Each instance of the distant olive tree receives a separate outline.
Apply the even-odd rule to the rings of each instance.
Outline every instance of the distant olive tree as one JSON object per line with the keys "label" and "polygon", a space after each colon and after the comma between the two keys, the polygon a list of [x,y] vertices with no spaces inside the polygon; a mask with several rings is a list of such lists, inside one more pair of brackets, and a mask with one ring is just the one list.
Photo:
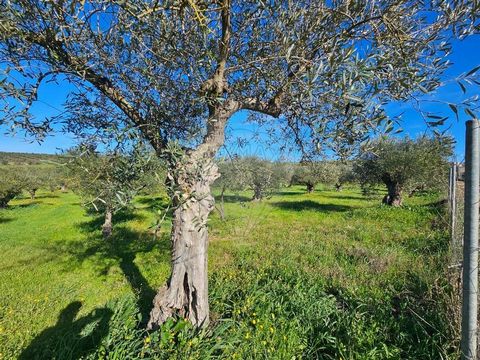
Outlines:
{"label": "distant olive tree", "polygon": [[28,193],[31,200],[35,199],[37,191],[41,188],[51,188],[52,182],[51,184],[52,178],[56,172],[56,168],[52,166],[38,165],[27,165],[23,167],[22,171],[24,179],[24,188]]}
{"label": "distant olive tree", "polygon": [[345,183],[355,183],[357,179],[355,174],[353,170],[353,165],[351,161],[346,162],[342,161],[342,162],[338,161],[340,162],[337,162],[338,171],[338,175],[334,185],[335,185],[336,192],[337,191],[341,191]]}
{"label": "distant olive tree", "polygon": [[417,191],[424,190],[439,190],[446,184],[450,157],[453,153],[452,146],[453,142],[451,138],[445,137],[440,138],[423,136],[416,139],[404,138],[380,138],[373,142],[367,151],[361,153],[354,166],[354,170],[362,186],[367,189],[383,182],[387,189],[387,194],[383,199],[383,203],[394,206],[398,206],[402,204],[404,193],[411,194]]}
{"label": "distant olive tree", "polygon": [[293,184],[305,185],[307,193],[312,193],[315,189],[315,188],[319,183],[329,185],[334,185],[338,183],[340,178],[341,172],[340,164],[335,161],[311,161],[302,163],[297,166],[292,179]]}
{"label": "distant olive tree", "polygon": [[92,207],[97,211],[104,213],[104,222],[102,226],[102,233],[105,239],[112,234],[112,218],[114,213],[128,206],[135,195],[148,184],[146,173],[150,175],[152,155],[147,152],[141,147],[135,147],[129,150],[113,150],[100,153],[93,146],[87,145],[82,145],[69,151],[72,160],[67,163],[72,190],[81,196],[86,207]]}
{"label": "distant olive tree", "polygon": [[8,165],[8,168],[4,167],[0,169],[0,208],[6,208],[11,200],[13,200],[17,196],[21,194],[24,187],[24,179],[23,172],[18,166]]}
{"label": "distant olive tree", "polygon": [[288,183],[288,174],[284,173],[288,170],[277,163],[255,157],[243,157],[231,160],[220,162],[219,166],[222,171],[222,175],[215,184],[221,189],[221,198],[225,190],[242,191],[253,191],[252,201],[260,201]]}
{"label": "distant olive tree", "polygon": [[45,182],[48,189],[53,192],[59,189],[66,191],[68,179],[68,171],[64,165],[64,159],[56,166],[49,167],[46,175]]}
{"label": "distant olive tree", "polygon": [[[50,131],[56,117],[35,118],[32,105],[40,99],[43,82],[74,84],[63,113],[65,130],[76,133],[106,132],[108,137],[133,127],[168,164],[169,193],[174,209],[172,220],[172,272],[168,283],[159,289],[147,327],[154,328],[176,313],[198,326],[208,325],[209,317],[207,264],[208,244],[207,219],[214,206],[210,185],[220,176],[214,159],[224,143],[227,123],[238,111],[248,111],[254,121],[263,122],[269,116],[275,118],[275,128],[292,130],[284,133],[297,144],[306,143],[321,147],[332,139],[348,146],[377,127],[391,127],[393,123],[382,107],[384,103],[414,99],[423,92],[431,92],[441,85],[441,76],[447,68],[453,35],[462,37],[478,31],[479,1],[424,1],[402,0],[368,1],[215,0],[193,1],[169,0],[148,1],[80,0],[49,1],[27,0],[0,1],[0,55],[3,75],[0,84],[0,99],[3,109],[1,122],[12,128],[20,127],[41,137]],[[180,150],[172,152],[172,143]]]}

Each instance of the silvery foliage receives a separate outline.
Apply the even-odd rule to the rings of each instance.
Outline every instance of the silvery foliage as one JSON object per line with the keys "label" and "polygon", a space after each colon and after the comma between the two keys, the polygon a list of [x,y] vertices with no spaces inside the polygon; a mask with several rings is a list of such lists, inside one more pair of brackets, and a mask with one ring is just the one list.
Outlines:
{"label": "silvery foliage", "polygon": [[449,160],[453,154],[453,146],[454,142],[451,137],[432,137],[422,136],[415,139],[407,138],[402,139],[381,137],[374,140],[369,148],[363,150],[354,164],[354,171],[360,184],[366,188],[389,182],[397,184],[401,190],[411,194],[417,191],[431,190],[436,191],[446,189],[448,177]]}
{"label": "silvery foliage", "polygon": [[[67,130],[77,133],[106,132],[111,135],[134,127],[160,154],[171,140],[191,149],[210,139],[206,134],[212,125],[212,109],[234,101],[236,110],[249,109],[255,121],[265,122],[269,115],[277,119],[274,126],[288,128],[298,145],[314,144],[317,150],[329,145],[342,154],[353,145],[364,140],[376,128],[392,131],[395,119],[388,118],[382,106],[388,102],[416,99],[423,92],[429,93],[441,85],[440,77],[447,68],[452,39],[478,32],[479,1],[435,0],[427,2],[408,0],[261,1],[253,0],[99,0],[95,1],[79,0],[0,0],[0,100],[3,104],[2,123],[13,129],[22,128],[41,137],[48,133],[54,121],[61,121]],[[39,97],[43,82],[71,83],[77,89],[68,97],[64,113],[55,118],[35,117],[30,110]],[[460,80],[462,86],[476,83],[476,68]],[[457,114],[461,105],[473,114],[475,103],[450,104],[450,109]],[[425,118],[434,124],[444,116],[423,112]]]}
{"label": "silvery foliage", "polygon": [[93,208],[97,211],[104,210],[115,212],[130,205],[131,201],[141,190],[152,182],[151,175],[158,167],[151,154],[141,143],[131,144],[118,144],[113,148],[98,150],[94,144],[83,143],[71,149],[67,153],[69,160],[66,165],[71,186],[74,191],[81,196],[85,206]]}

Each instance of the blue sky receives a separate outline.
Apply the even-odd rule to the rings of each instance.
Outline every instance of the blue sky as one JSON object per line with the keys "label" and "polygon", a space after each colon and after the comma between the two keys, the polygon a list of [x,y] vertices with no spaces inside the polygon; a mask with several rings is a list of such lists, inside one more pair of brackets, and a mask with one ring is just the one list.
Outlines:
{"label": "blue sky", "polygon": [[[459,87],[452,79],[480,64],[480,36],[474,36],[462,41],[455,41],[450,59],[453,64],[445,74],[444,79],[447,84],[437,91],[432,97],[436,99],[448,102],[457,102],[468,96],[474,95],[474,91],[478,92],[478,88],[468,88],[467,95],[463,95]],[[265,134],[265,129],[260,129],[246,122],[247,112],[239,112],[230,121],[229,127],[232,134],[227,142],[227,148],[232,152],[261,156],[274,159],[278,158],[278,149],[268,138]],[[67,134],[53,133],[40,143],[31,138],[26,138],[21,132],[13,136],[5,134],[5,128],[0,128],[0,151],[43,153],[56,153],[75,144],[74,138]],[[67,95],[72,89],[67,83],[43,85],[39,93],[39,101],[34,108],[34,114],[40,119],[57,114],[61,109]],[[389,104],[386,111],[392,116],[403,112],[403,120],[401,126],[404,131],[400,136],[407,134],[413,138],[425,132],[426,125],[419,115],[409,104]],[[469,119],[461,110],[458,122],[448,106],[436,105],[430,105],[428,111],[440,112],[451,116],[445,127],[449,127],[449,132],[457,141],[455,152],[458,160],[463,160],[465,121]],[[247,140],[247,145],[240,148],[237,140],[238,136]],[[289,158],[296,158],[295,154],[282,154]]]}

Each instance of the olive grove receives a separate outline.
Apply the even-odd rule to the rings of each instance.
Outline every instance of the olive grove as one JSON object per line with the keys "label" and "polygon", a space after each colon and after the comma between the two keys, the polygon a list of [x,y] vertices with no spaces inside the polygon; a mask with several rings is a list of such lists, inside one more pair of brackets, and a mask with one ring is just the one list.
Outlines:
{"label": "olive grove", "polygon": [[226,190],[239,191],[253,191],[252,201],[260,201],[282,187],[289,183],[288,176],[288,170],[284,164],[277,163],[251,156],[247,157],[237,158],[231,160],[219,162],[219,169],[222,176],[214,183],[221,188],[221,198]]}
{"label": "olive grove", "polygon": [[[186,318],[199,327],[209,322],[207,263],[208,240],[207,219],[215,204],[210,185],[220,176],[214,159],[225,139],[225,127],[232,116],[242,110],[250,112],[253,120],[276,119],[273,126],[287,128],[298,145],[308,142],[320,148],[331,140],[345,145],[366,137],[372,129],[393,126],[381,105],[391,101],[407,100],[423,92],[431,92],[440,85],[440,76],[447,67],[452,35],[463,36],[478,30],[477,16],[479,11],[477,2],[437,0],[429,2],[405,0],[367,1],[316,1],[156,0],[152,1],[82,0],[49,1],[27,0],[0,0],[0,54],[2,74],[0,92],[4,115],[2,122],[42,137],[59,121],[67,132],[113,136],[133,127],[168,165],[167,186],[173,207],[172,234],[172,272],[167,284],[160,288],[154,302],[148,327],[153,329],[175,314]],[[75,89],[66,100],[65,111],[57,118],[35,118],[30,108],[41,96],[41,86],[45,81],[73,84]]]}

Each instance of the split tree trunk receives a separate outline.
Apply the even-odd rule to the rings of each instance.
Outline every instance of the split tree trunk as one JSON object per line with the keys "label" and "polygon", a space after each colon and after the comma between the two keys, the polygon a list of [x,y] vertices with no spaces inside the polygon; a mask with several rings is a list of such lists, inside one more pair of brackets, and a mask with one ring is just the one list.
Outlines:
{"label": "split tree trunk", "polygon": [[386,183],[388,191],[388,193],[383,199],[383,203],[388,205],[397,207],[402,205],[402,190],[398,183],[391,182],[387,182],[389,183]]}
{"label": "split tree trunk", "polygon": [[31,200],[35,200],[36,194],[36,189],[31,189],[30,191],[29,189],[30,198]]}
{"label": "split tree trunk", "polygon": [[173,197],[175,209],[173,214],[172,231],[172,273],[168,283],[159,290],[154,300],[154,304],[147,327],[149,329],[155,329],[174,314],[190,320],[192,324],[199,327],[207,325],[209,320],[208,285],[207,269],[208,251],[207,217],[214,207],[214,199],[211,193],[210,186],[218,176],[218,167],[209,159],[206,164],[198,165],[193,158],[189,163],[178,171],[174,169],[170,176],[175,185],[177,195]]}
{"label": "split tree trunk", "polygon": [[112,212],[110,209],[106,209],[105,212],[105,216],[104,223],[102,226],[102,234],[104,238],[105,239],[106,239],[111,236],[112,232]]}

